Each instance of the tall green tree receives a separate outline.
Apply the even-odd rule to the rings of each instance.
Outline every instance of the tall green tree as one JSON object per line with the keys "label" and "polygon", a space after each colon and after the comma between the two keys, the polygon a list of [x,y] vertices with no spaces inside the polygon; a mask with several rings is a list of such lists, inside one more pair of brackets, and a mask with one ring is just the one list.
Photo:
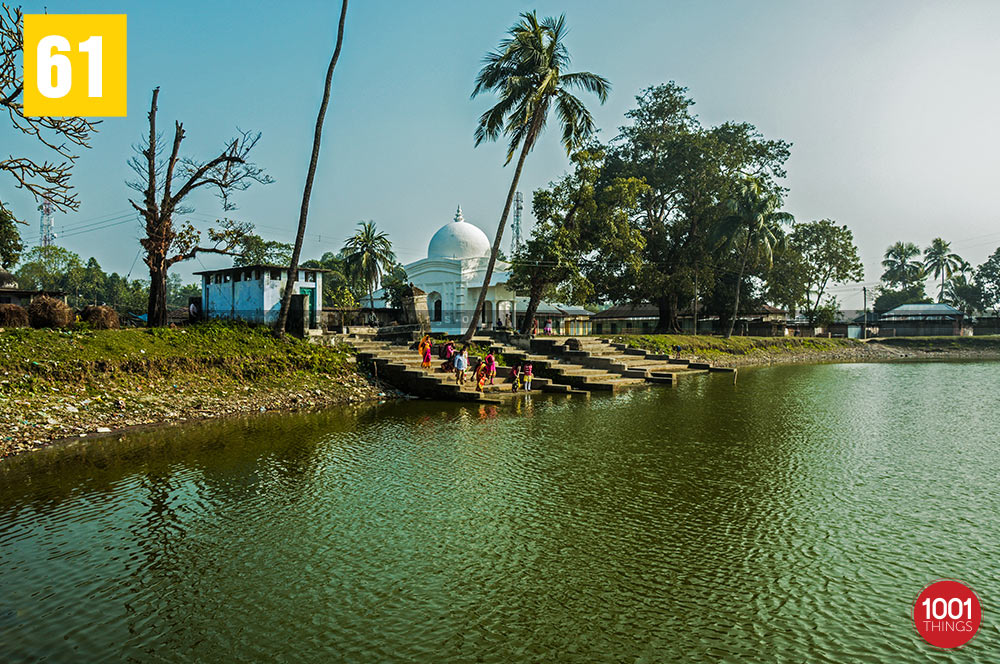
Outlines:
{"label": "tall green tree", "polygon": [[78,254],[64,248],[54,245],[34,247],[23,255],[21,264],[16,274],[20,288],[24,289],[53,291],[70,289],[70,273],[82,266],[81,260]]}
{"label": "tall green tree", "polygon": [[899,241],[887,248],[884,254],[882,265],[885,269],[881,279],[889,287],[897,286],[903,288],[909,287],[923,279],[925,274],[924,265],[919,259],[921,253],[919,247],[915,243]]}
{"label": "tall green tree", "polygon": [[16,225],[17,221],[12,214],[0,203],[0,268],[11,270],[18,262],[20,255],[23,250],[23,245]]}
{"label": "tall green tree", "polygon": [[957,308],[968,316],[972,317],[984,307],[982,290],[980,286],[969,278],[966,273],[953,275],[948,281],[945,288],[943,301]]}
{"label": "tall green tree", "polygon": [[[679,311],[695,300],[706,301],[717,284],[724,282],[716,272],[729,261],[711,243],[707,232],[713,221],[724,215],[724,203],[733,196],[744,176],[750,175],[770,184],[783,176],[790,145],[780,140],[767,140],[749,123],[729,123],[705,129],[691,110],[694,104],[686,89],[672,82],[647,88],[636,97],[636,106],[625,114],[631,124],[621,127],[612,144],[605,169],[607,179],[632,177],[641,179],[648,185],[632,224],[645,240],[639,252],[639,274],[634,278],[615,278],[601,283],[609,300],[655,303],[659,311],[657,332],[679,331]],[[622,270],[610,270],[611,275],[629,273],[625,263]]]}
{"label": "tall green tree", "polygon": [[983,307],[992,310],[995,316],[1000,316],[1000,248],[997,248],[985,262],[975,269],[975,282],[981,290]]}
{"label": "tall green tree", "polygon": [[333,76],[341,51],[344,37],[348,0],[342,1],[335,47],[326,72],[324,91],[315,123],[312,149],[301,200],[296,236],[289,264],[287,280],[283,291],[278,319],[275,325],[275,334],[284,337],[291,298],[305,234],[312,189],[319,158],[324,121],[331,94]]}
{"label": "tall green tree", "polygon": [[779,210],[783,202],[776,192],[768,190],[762,181],[753,177],[744,179],[735,196],[729,201],[730,213],[717,222],[713,233],[720,245],[735,248],[738,253],[739,267],[732,311],[732,315],[726,337],[731,337],[738,314],[742,280],[745,274],[748,261],[764,261],[770,265],[777,231],[781,225],[794,222],[793,215]]}
{"label": "tall green tree", "polygon": [[576,167],[574,171],[548,186],[534,191],[533,206],[536,222],[529,240],[512,258],[508,287],[529,292],[529,300],[522,320],[521,333],[527,333],[542,298],[553,297],[561,301],[582,305],[594,300],[596,292],[591,276],[602,278],[593,268],[601,256],[621,252],[611,247],[628,239],[629,251],[642,246],[641,237],[630,235],[629,220],[638,210],[638,197],[645,187],[641,180],[630,178],[605,181],[602,175],[604,150],[595,144],[574,153],[572,159]]}
{"label": "tall green tree", "polygon": [[288,265],[293,248],[291,244],[266,240],[253,232],[248,232],[239,239],[238,255],[234,257],[234,266],[265,265]]}
{"label": "tall green tree", "polygon": [[504,230],[526,157],[544,128],[550,110],[555,110],[562,133],[562,142],[568,155],[594,133],[595,128],[591,114],[582,101],[569,91],[575,88],[596,94],[603,104],[606,100],[611,85],[604,77],[588,72],[565,72],[571,61],[564,41],[566,33],[565,17],[538,19],[534,11],[522,14],[495,51],[488,54],[478,75],[472,97],[493,90],[500,100],[481,116],[475,132],[475,145],[495,140],[504,134],[509,140],[506,164],[520,151],[501,216],[477,304],[463,340],[467,342],[476,331],[501,245]]}
{"label": "tall green tree", "polygon": [[941,279],[938,300],[943,303],[945,296],[946,281],[952,277],[953,273],[959,269],[964,261],[956,254],[951,252],[949,243],[940,238],[935,238],[924,251],[924,264],[925,273]]}
{"label": "tall green tree", "polygon": [[[794,311],[801,308],[811,323],[815,323],[829,284],[864,280],[864,271],[851,230],[828,219],[794,224],[786,240],[787,249],[782,252],[782,261],[774,263],[771,275],[775,276],[775,285],[792,289],[794,293],[785,295],[784,305],[791,305]],[[772,293],[769,274],[768,293]],[[791,278],[782,278],[785,273],[791,273]]]}
{"label": "tall green tree", "polygon": [[328,307],[347,308],[355,308],[365,288],[352,272],[348,263],[348,251],[343,249],[339,252],[325,252],[320,259],[313,259],[303,263],[303,267],[310,268],[321,268],[327,271],[323,277],[323,304]]}
{"label": "tall green tree", "polygon": [[383,274],[389,272],[394,266],[396,259],[391,242],[385,232],[380,232],[373,221],[359,222],[360,229],[352,236],[346,240],[344,247],[347,257],[347,264],[350,271],[357,276],[366,287],[370,300],[370,306],[374,309],[374,299],[373,294],[380,281]]}

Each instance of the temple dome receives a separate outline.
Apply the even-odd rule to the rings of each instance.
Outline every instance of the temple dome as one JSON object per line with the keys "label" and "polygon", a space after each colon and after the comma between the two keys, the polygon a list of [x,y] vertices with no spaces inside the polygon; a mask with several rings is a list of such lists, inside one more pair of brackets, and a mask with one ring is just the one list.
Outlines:
{"label": "temple dome", "polygon": [[475,225],[465,222],[459,205],[453,222],[448,223],[436,232],[429,243],[428,258],[470,259],[489,257],[491,250],[491,244],[485,233]]}

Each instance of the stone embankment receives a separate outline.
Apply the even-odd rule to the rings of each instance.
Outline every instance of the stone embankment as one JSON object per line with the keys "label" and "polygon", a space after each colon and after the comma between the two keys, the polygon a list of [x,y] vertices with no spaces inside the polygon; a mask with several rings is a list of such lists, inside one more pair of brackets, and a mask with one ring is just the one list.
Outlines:
{"label": "stone embankment", "polygon": [[[463,385],[457,384],[453,375],[440,369],[442,361],[436,357],[430,369],[421,367],[421,359],[412,344],[394,344],[358,335],[346,340],[358,351],[358,361],[371,367],[374,374],[401,390],[419,397],[464,401],[493,401],[514,396],[506,379],[511,366],[532,363],[534,376],[532,392],[552,394],[586,395],[592,392],[613,392],[650,383],[672,384],[681,376],[725,370],[708,364],[632,348],[595,338],[540,337],[531,340],[527,350],[486,337],[476,337],[471,341],[475,348],[488,349],[504,361],[498,372],[499,385],[487,386],[483,393],[476,392],[474,379],[470,379]],[[472,356],[470,363],[474,371],[480,359]]]}
{"label": "stone embankment", "polygon": [[677,335],[618,335],[609,337],[605,341],[631,349],[662,353],[677,346],[681,348],[680,355],[694,362],[709,363],[716,367],[734,367],[797,363],[834,362],[857,362],[941,359],[1000,359],[1000,337],[903,337],[862,340],[838,338],[796,337],[733,337],[729,339],[709,336]]}
{"label": "stone embankment", "polygon": [[[444,400],[498,403],[527,394],[524,390],[514,393],[508,378],[510,366],[500,366],[493,385],[485,385],[482,392],[477,391],[474,372],[481,358],[470,357],[471,368],[466,373],[466,381],[462,384],[457,383],[454,373],[440,369],[443,361],[437,357],[436,347],[430,369],[421,366],[422,361],[413,344],[400,344],[377,340],[367,335],[356,335],[345,339],[357,352],[358,363],[369,368],[373,375],[402,391],[415,396]],[[537,373],[532,381],[532,393],[583,395],[588,394],[557,383]],[[492,344],[491,338],[473,338],[473,343],[480,348]]]}
{"label": "stone embankment", "polygon": [[330,405],[370,402],[403,397],[397,391],[357,369],[353,354],[343,345],[316,345],[289,338],[277,341],[265,328],[211,323],[180,330],[0,330],[0,458],[49,445],[56,441],[108,435],[124,429],[259,412],[319,409]]}

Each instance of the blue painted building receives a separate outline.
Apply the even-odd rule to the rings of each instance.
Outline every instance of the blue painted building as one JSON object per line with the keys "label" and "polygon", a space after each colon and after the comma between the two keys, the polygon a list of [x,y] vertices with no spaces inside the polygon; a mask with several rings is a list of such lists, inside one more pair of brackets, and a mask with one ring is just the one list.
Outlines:
{"label": "blue painted building", "polygon": [[[202,315],[207,318],[238,319],[265,324],[274,323],[278,317],[287,277],[287,266],[263,265],[252,265],[196,272],[202,278]],[[322,270],[300,268],[294,283],[294,294],[304,295],[307,318],[310,328],[318,328],[322,306]]]}

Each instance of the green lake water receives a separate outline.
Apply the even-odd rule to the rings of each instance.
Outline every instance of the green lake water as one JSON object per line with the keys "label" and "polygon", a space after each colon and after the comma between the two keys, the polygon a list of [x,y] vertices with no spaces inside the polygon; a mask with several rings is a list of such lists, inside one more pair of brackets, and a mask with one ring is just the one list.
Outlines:
{"label": "green lake water", "polygon": [[[415,401],[363,409],[204,423],[28,455],[0,464],[0,661],[97,662],[856,662],[994,662],[1000,660],[1000,425],[998,362],[787,366],[741,371],[736,387],[728,374],[686,378],[675,388],[654,387],[588,400],[535,398],[518,406],[486,407]],[[937,651],[917,636],[910,613],[922,587],[944,576],[962,580],[977,592],[985,614],[979,634],[959,651]]]}

